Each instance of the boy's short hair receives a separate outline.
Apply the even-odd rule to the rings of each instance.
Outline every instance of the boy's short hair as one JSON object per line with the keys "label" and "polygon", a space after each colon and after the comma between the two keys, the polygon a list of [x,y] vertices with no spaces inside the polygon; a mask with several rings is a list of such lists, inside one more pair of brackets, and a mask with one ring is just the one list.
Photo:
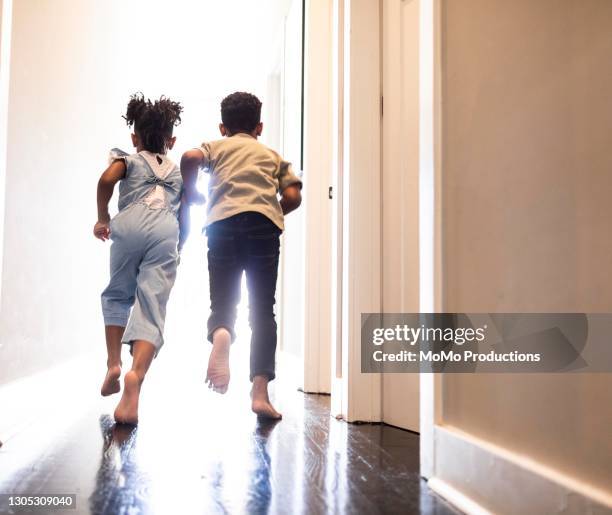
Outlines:
{"label": "boy's short hair", "polygon": [[232,134],[244,132],[249,133],[253,132],[260,122],[262,102],[256,96],[245,92],[236,92],[225,97],[221,103],[221,116],[223,124]]}

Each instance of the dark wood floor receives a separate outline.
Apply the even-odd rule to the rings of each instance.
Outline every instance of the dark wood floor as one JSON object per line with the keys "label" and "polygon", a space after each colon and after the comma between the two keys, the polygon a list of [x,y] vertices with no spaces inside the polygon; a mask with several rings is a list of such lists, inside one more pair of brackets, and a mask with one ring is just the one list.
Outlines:
{"label": "dark wood floor", "polygon": [[[329,396],[303,394],[292,388],[284,388],[281,379],[276,386],[275,397],[285,419],[275,424],[258,422],[249,411],[248,383],[234,379],[233,389],[224,397],[210,393],[203,388],[200,374],[193,374],[199,363],[170,379],[168,366],[147,378],[143,395],[140,426],[135,429],[115,425],[110,415],[117,398],[99,399],[91,390],[91,400],[69,407],[31,425],[5,443],[0,450],[0,493],[77,494],[77,509],[63,513],[129,514],[262,513],[350,514],[403,513],[449,514],[457,512],[430,491],[418,472],[418,435],[391,427],[380,425],[351,425],[330,417]],[[76,387],[84,390],[97,388],[98,376],[90,381]],[[184,366],[177,360],[171,366]]]}

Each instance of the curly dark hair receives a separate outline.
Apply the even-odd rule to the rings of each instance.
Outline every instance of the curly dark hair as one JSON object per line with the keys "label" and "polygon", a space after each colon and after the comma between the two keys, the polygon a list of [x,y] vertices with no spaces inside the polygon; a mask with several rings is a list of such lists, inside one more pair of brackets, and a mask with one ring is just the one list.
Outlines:
{"label": "curly dark hair", "polygon": [[156,153],[165,153],[167,148],[167,142],[172,136],[174,127],[180,124],[183,108],[180,103],[172,100],[162,95],[158,100],[152,101],[144,97],[142,93],[136,93],[130,97],[124,118],[129,127],[134,126],[134,132],[140,137],[144,149]]}
{"label": "curly dark hair", "polygon": [[253,132],[260,121],[262,103],[256,96],[245,92],[236,92],[225,97],[221,103],[221,115],[222,121],[226,128],[233,134],[242,132],[249,133]]}

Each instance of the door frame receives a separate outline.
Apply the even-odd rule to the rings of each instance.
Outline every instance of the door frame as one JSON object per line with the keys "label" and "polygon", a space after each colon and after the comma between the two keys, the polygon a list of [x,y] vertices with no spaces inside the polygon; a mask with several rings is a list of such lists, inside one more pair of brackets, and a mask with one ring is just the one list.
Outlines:
{"label": "door frame", "polygon": [[[381,269],[382,311],[386,313],[412,313],[420,311],[419,225],[420,119],[420,18],[421,0],[382,0],[381,63],[381,77],[383,106],[381,147],[382,169],[382,238]],[[418,374],[382,374],[382,420],[392,425],[417,432],[419,431],[419,387],[420,379]]]}
{"label": "door frame", "polygon": [[381,124],[380,43],[380,2],[369,0],[333,0],[332,76],[333,92],[333,140],[334,186],[332,255],[334,259],[331,290],[333,311],[331,328],[333,381],[332,386],[332,415],[350,422],[358,421],[381,422],[381,374],[361,374],[361,312],[381,312],[381,159],[380,146]]}
{"label": "door frame", "polygon": [[[307,0],[306,5],[305,168],[316,172],[305,176],[306,242],[306,335],[304,349],[304,391],[326,392],[328,383],[332,394],[332,415],[351,421],[382,422],[382,383],[380,374],[361,374],[361,312],[381,312],[381,200],[381,42],[382,0]],[[421,96],[419,126],[419,197],[426,200],[419,202],[419,311],[429,312],[441,310],[439,291],[440,256],[439,207],[439,169],[439,124],[434,122],[439,115],[439,78],[433,71],[439,67],[439,44],[433,45],[439,35],[439,0],[421,0],[420,19],[420,90],[428,93]],[[439,377],[427,374],[420,378],[420,423],[422,447],[423,476],[428,477],[428,463],[433,463],[433,425],[438,411]],[[334,198],[326,210],[322,202],[331,184]],[[321,223],[330,220],[331,233],[321,238]],[[323,269],[317,256],[325,256],[330,263]],[[317,173],[316,164],[331,171],[329,175]],[[326,346],[325,335],[332,344]]]}
{"label": "door frame", "polygon": [[[420,108],[419,131],[419,271],[420,280],[419,299],[420,313],[443,312],[442,271],[441,179],[442,175],[441,86],[442,59],[441,54],[441,0],[420,0],[419,70]],[[420,379],[420,475],[428,479],[435,474],[435,452],[436,448],[434,436],[435,426],[441,423],[442,402],[441,389],[442,382],[440,374],[422,373]]]}

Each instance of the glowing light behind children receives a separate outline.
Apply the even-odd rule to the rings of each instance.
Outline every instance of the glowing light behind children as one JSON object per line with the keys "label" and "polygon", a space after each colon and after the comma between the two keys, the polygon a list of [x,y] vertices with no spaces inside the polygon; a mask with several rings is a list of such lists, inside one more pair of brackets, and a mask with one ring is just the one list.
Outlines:
{"label": "glowing light behind children", "polygon": [[[180,99],[186,108],[182,125],[175,130],[177,145],[170,155],[177,162],[183,150],[218,136],[219,102],[229,92],[242,89],[255,93],[264,101],[262,142],[277,146],[268,116],[280,115],[267,94],[269,75],[283,51],[283,22],[288,0],[219,0],[209,1],[121,0],[95,1],[56,0],[34,4],[20,3],[14,17],[9,132],[13,157],[9,156],[7,195],[14,199],[29,198],[27,205],[20,201],[6,205],[12,224],[5,243],[6,268],[32,271],[27,274],[16,274],[5,283],[4,294],[12,300],[0,326],[0,341],[26,342],[28,363],[22,354],[7,357],[7,368],[19,359],[19,370],[26,373],[42,364],[50,366],[75,352],[84,353],[96,349],[103,354],[104,344],[100,336],[99,293],[108,279],[108,247],[91,238],[92,196],[111,147],[132,151],[128,129],[120,120],[129,94],[140,90],[153,99],[163,93]],[[203,239],[193,238],[188,242],[168,310],[166,333],[168,343],[164,367],[152,372],[151,384],[167,382],[166,371],[203,380],[208,346],[203,342],[208,303]],[[231,364],[236,378],[248,377],[248,343],[245,338],[244,346],[232,356],[247,358],[244,363]],[[249,336],[247,318],[240,315],[236,333]],[[204,221],[204,207],[195,207],[193,230],[198,231],[197,220]],[[67,410],[59,420],[68,427],[74,415]],[[52,394],[41,380],[32,391]],[[63,428],[58,425],[56,432],[49,425],[45,441]],[[243,449],[234,448],[238,467]],[[95,392],[79,380],[83,393]],[[33,155],[28,150],[33,146],[41,150]],[[191,366],[185,374],[185,356]]]}
{"label": "glowing light behind children", "polygon": [[[176,130],[177,144],[169,156],[177,162],[184,150],[218,136],[219,102],[227,93],[239,89],[253,91],[268,107],[267,82],[273,61],[282,55],[283,24],[287,0],[233,0],[197,1],[123,0],[93,1],[54,0],[34,3],[22,2],[14,3],[11,45],[10,106],[7,129],[10,146],[7,158],[6,217],[3,260],[5,269],[29,269],[29,274],[3,274],[3,295],[12,302],[4,306],[0,318],[0,342],[31,342],[38,352],[26,352],[18,345],[2,354],[8,371],[5,381],[61,362],[69,356],[99,348],[93,341],[83,346],[83,337],[99,324],[99,294],[108,278],[108,247],[90,239],[93,192],[112,146],[132,152],[129,131],[120,118],[129,94],[141,90],[153,99],[163,93],[182,101],[186,109],[182,125]],[[184,302],[203,319],[208,308],[207,284],[197,287],[206,274],[200,253],[191,276],[187,257],[179,280],[192,295]],[[177,283],[175,297],[170,301],[167,331],[171,338],[175,301],[184,298]],[[276,147],[276,142],[265,139],[273,133],[266,118],[263,142]],[[197,219],[204,220],[204,216],[194,215],[194,231]],[[190,310],[183,318],[194,319]],[[116,205],[111,204],[111,213],[116,213]],[[64,323],[68,315],[72,324]],[[196,237],[189,243],[195,247]]]}
{"label": "glowing light behind children", "polygon": [[[180,99],[185,107],[181,125],[175,129],[178,144],[168,155],[178,163],[181,152],[204,141],[218,138],[218,124],[220,120],[219,102],[229,92],[237,90],[252,91],[260,97],[266,106],[270,106],[267,91],[270,72],[282,53],[284,17],[291,0],[266,0],[255,2],[244,0],[210,0],[197,2],[182,0],[173,3],[170,10],[165,0],[111,0],[107,5],[108,13],[114,13],[106,23],[113,30],[108,42],[113,56],[126,55],[113,65],[116,79],[109,82],[107,92],[109,96],[108,105],[123,105],[128,92],[143,90],[150,97],[166,94]],[[192,238],[186,245],[173,295],[168,306],[167,333],[169,338],[192,339],[201,342],[204,327],[198,321],[203,320],[209,301],[206,269],[201,257],[205,254],[204,240],[198,236],[205,219],[206,206],[193,206],[192,211]],[[127,151],[131,151],[126,130],[119,124],[115,124],[116,141]],[[249,335],[247,316],[240,314],[237,329],[240,334]],[[201,173],[197,188],[206,195],[208,177]],[[246,292],[243,285],[241,313],[246,309]],[[265,130],[261,140],[265,143],[275,132]],[[264,126],[271,127],[266,117],[275,110],[264,110]],[[243,353],[236,353],[237,358],[248,354],[246,345]],[[194,321],[190,324],[181,323],[186,319]],[[277,141],[268,141],[276,147]]]}

